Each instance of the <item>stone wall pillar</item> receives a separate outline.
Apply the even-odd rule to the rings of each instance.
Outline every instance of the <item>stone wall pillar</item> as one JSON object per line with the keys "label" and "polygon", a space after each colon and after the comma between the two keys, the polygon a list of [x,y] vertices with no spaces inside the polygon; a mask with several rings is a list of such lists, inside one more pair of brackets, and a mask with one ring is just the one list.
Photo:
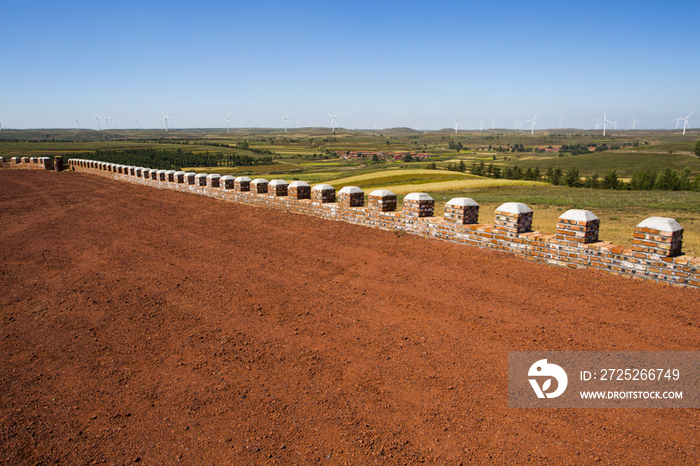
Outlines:
{"label": "stone wall pillar", "polygon": [[590,243],[598,241],[599,228],[600,220],[592,212],[578,209],[571,209],[560,216],[557,222],[557,226],[555,238],[560,241],[575,243]]}
{"label": "stone wall pillar", "polygon": [[269,184],[268,180],[260,178],[256,178],[250,182],[250,191],[256,194],[263,194],[268,192],[268,184]]}
{"label": "stone wall pillar", "polygon": [[429,194],[420,192],[422,193],[411,193],[404,197],[403,204],[403,211],[406,216],[415,217],[432,217],[434,214],[434,199]]}
{"label": "stone wall pillar", "polygon": [[222,176],[219,181],[220,185],[220,187],[226,190],[233,190],[235,178],[234,177],[230,175],[225,175],[227,176]]}
{"label": "stone wall pillar", "polygon": [[462,198],[454,198],[446,203],[444,217],[445,221],[452,222],[465,225],[478,223],[479,205],[473,199],[461,197]]}
{"label": "stone wall pillar", "polygon": [[533,211],[527,205],[520,203],[511,202],[505,203],[498,207],[495,212],[495,223],[494,228],[503,232],[507,235],[512,236],[531,231]]}
{"label": "stone wall pillar", "polygon": [[268,194],[275,197],[280,197],[288,195],[288,183],[284,180],[279,179],[275,179],[270,181],[268,185]]}
{"label": "stone wall pillar", "polygon": [[220,187],[220,181],[221,175],[217,174],[208,174],[206,178],[206,186],[212,188],[216,188]]}
{"label": "stone wall pillar", "polygon": [[369,209],[379,211],[385,212],[396,211],[396,195],[392,192],[388,190],[382,189],[372,191],[369,195]]}
{"label": "stone wall pillar", "polygon": [[250,191],[250,188],[251,180],[249,177],[245,176],[241,176],[234,179],[234,190],[238,192],[246,192]]}
{"label": "stone wall pillar", "polygon": [[200,173],[195,175],[195,186],[206,186],[206,181],[207,175],[205,174]]}
{"label": "stone wall pillar", "polygon": [[311,191],[311,198],[314,202],[323,203],[332,203],[336,201],[336,192],[334,187],[328,184],[320,184],[313,187]]}
{"label": "stone wall pillar", "polygon": [[661,257],[672,257],[680,254],[682,246],[683,228],[675,219],[659,217],[651,217],[638,224],[635,229],[633,243],[633,251],[644,254],[657,255]]}
{"label": "stone wall pillar", "polygon": [[338,195],[339,199],[338,200],[340,205],[347,207],[364,207],[364,194],[363,190],[358,187],[354,186],[346,186],[339,191]]}
{"label": "stone wall pillar", "polygon": [[184,175],[185,184],[190,185],[195,185],[196,183],[196,173],[192,172],[189,172]]}
{"label": "stone wall pillar", "polygon": [[288,185],[288,197],[296,199],[311,199],[311,188],[309,184],[303,181],[294,181]]}

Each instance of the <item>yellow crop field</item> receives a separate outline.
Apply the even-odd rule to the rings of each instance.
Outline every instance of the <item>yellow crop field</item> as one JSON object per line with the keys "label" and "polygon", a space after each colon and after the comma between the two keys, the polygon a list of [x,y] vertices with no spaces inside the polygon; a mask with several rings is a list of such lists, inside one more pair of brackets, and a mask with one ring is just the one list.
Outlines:
{"label": "yellow crop field", "polygon": [[414,184],[396,185],[388,187],[394,194],[401,195],[413,192],[425,192],[429,194],[433,193],[459,191],[467,191],[475,189],[500,187],[509,186],[544,186],[548,183],[519,180],[491,179],[483,178],[478,178],[476,179],[470,179],[428,183],[422,184]]}
{"label": "yellow crop field", "polygon": [[352,185],[357,186],[368,192],[372,189],[379,188],[387,188],[399,196],[413,192],[437,193],[442,192],[465,191],[473,189],[509,186],[535,186],[546,185],[546,183],[528,181],[484,178],[458,172],[438,170],[415,169],[417,170],[387,170],[326,181],[337,189]]}
{"label": "yellow crop field", "polygon": [[353,183],[364,182],[380,179],[389,181],[393,179],[413,177],[417,179],[424,178],[435,178],[462,179],[481,179],[473,175],[458,172],[442,170],[414,169],[400,169],[388,169],[380,171],[333,180],[336,184],[349,185]]}

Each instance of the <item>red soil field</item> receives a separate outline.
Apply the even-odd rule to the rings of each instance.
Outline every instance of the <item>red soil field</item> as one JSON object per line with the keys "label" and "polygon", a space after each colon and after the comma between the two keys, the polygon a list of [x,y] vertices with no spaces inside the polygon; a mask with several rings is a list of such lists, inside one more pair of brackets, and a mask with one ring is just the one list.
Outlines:
{"label": "red soil field", "polygon": [[0,464],[329,464],[699,464],[698,409],[508,409],[507,370],[508,351],[697,350],[700,343],[699,291],[625,279],[599,272],[571,270],[526,261],[507,254],[443,242],[119,182],[92,175],[4,169],[0,173],[0,401]]}

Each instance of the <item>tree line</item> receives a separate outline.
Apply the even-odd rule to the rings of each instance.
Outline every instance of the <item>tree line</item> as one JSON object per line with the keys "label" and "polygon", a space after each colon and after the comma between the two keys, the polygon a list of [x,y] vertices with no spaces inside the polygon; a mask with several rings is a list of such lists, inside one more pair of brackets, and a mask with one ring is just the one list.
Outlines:
{"label": "tree line", "polygon": [[[518,180],[545,181],[555,185],[601,189],[637,190],[700,191],[700,175],[691,178],[691,170],[688,166],[679,173],[667,166],[659,173],[648,170],[635,171],[629,183],[621,180],[616,170],[612,169],[602,176],[595,174],[582,178],[579,173],[579,167],[571,167],[565,172],[559,167],[550,167],[543,174],[538,167],[523,169],[517,165],[502,167],[497,166],[492,163],[487,165],[484,161],[474,162],[469,168],[464,161],[452,163],[448,163],[447,170],[473,174],[478,176]],[[426,169],[439,169],[435,161],[426,165]]]}
{"label": "tree line", "polygon": [[200,140],[182,140],[182,141],[167,139],[166,140],[160,139],[155,140],[142,140],[145,142],[155,142],[161,144],[203,145],[206,146],[230,148],[233,147],[252,152],[258,155],[265,155],[278,156],[279,154],[268,149],[258,149],[250,146],[249,142],[246,140],[235,143],[233,146],[229,143],[223,143]]}
{"label": "tree line", "polygon": [[[687,191],[700,191],[700,174],[694,178],[691,177],[691,170],[688,166],[679,173],[667,166],[659,173],[647,170],[634,171],[630,182],[621,181],[615,169],[611,169],[601,178],[596,174],[583,178],[579,177],[579,167],[571,167],[558,181],[554,176],[553,184],[560,184],[572,187],[581,187],[611,189],[644,190]],[[558,169],[560,176],[562,169]]]}
{"label": "tree line", "polygon": [[220,152],[212,153],[208,152],[196,153],[179,149],[173,150],[162,150],[151,148],[143,149],[107,150],[97,150],[93,152],[74,153],[62,155],[65,163],[70,158],[86,159],[117,164],[146,167],[154,169],[179,170],[184,167],[249,166],[274,164],[273,158],[269,156],[265,157],[252,157],[235,153],[225,154]]}
{"label": "tree line", "polygon": [[[572,166],[565,172],[559,167],[549,167],[543,175],[538,167],[523,169],[516,165],[501,168],[492,164],[487,165],[482,161],[478,163],[474,162],[469,170],[471,174],[494,178],[501,178],[519,180],[545,181],[555,185],[601,189],[653,190],[682,191],[700,191],[700,174],[694,178],[691,177],[691,170],[688,166],[679,173],[667,166],[659,173],[648,170],[635,171],[629,183],[621,180],[616,170],[612,169],[602,176],[595,174],[585,177],[580,177],[578,166]],[[447,170],[466,172],[467,168],[465,162],[448,164]]]}

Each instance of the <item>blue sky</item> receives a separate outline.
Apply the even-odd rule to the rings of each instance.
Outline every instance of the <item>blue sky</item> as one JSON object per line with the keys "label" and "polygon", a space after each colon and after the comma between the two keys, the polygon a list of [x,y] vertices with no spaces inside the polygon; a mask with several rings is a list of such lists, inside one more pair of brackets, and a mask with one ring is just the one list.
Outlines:
{"label": "blue sky", "polygon": [[516,118],[522,121],[537,115],[538,128],[575,127],[591,128],[606,111],[608,119],[627,129],[635,117],[639,128],[675,128],[675,119],[697,110],[688,121],[693,128],[700,127],[700,1],[665,2],[458,1],[252,1],[130,1],[5,1],[1,4],[0,119],[4,128],[74,128],[76,116],[83,128],[96,128],[95,114],[109,117],[110,127],[126,128],[163,126],[163,111],[172,127],[225,127],[228,111],[232,127],[284,127],[283,115],[288,115],[289,126],[331,126],[329,113],[338,114],[337,125],[346,128],[380,128],[406,126],[418,129],[454,128],[456,116],[462,129],[478,128],[480,119],[501,128],[513,128]]}

